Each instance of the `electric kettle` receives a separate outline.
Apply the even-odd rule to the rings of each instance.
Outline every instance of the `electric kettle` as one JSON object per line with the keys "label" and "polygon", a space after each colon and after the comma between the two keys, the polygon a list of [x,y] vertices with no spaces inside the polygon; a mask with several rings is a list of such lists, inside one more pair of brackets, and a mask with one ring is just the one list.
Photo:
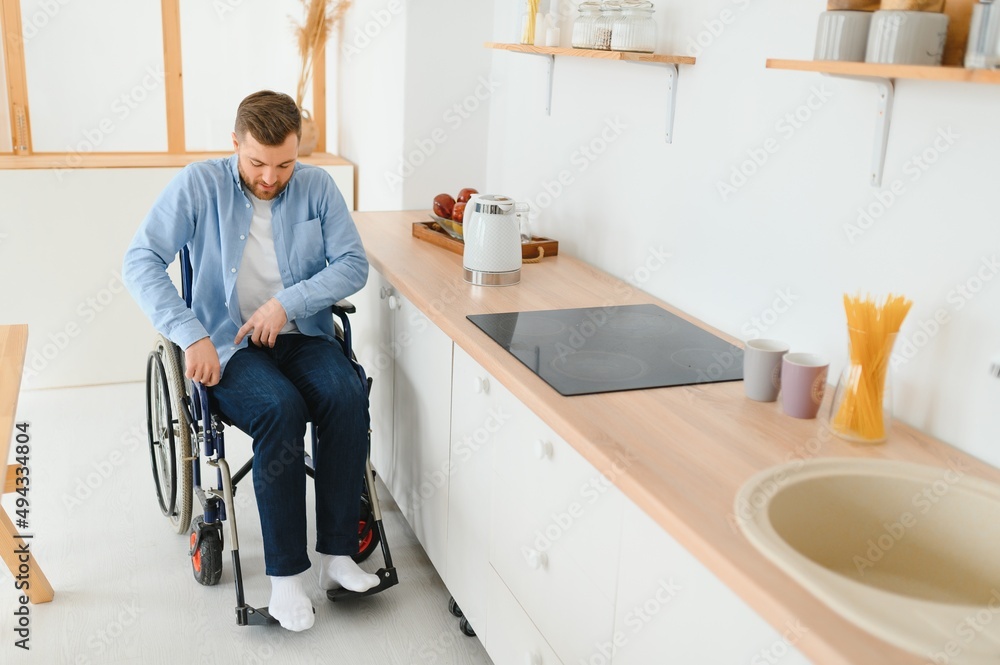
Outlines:
{"label": "electric kettle", "polygon": [[478,195],[469,203],[475,205],[472,214],[464,224],[463,235],[464,244],[463,263],[465,281],[474,285],[489,286],[513,285],[519,283],[522,259],[519,223],[515,213],[515,201],[506,196],[492,195]]}

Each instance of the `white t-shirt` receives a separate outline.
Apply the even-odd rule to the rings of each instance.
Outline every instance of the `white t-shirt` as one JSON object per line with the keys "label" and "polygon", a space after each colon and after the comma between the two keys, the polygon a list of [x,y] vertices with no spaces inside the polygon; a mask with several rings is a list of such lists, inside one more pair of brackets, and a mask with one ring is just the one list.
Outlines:
{"label": "white t-shirt", "polygon": [[[253,207],[253,214],[248,236],[246,240],[242,259],[236,281],[236,290],[243,324],[266,302],[284,288],[281,278],[274,243],[271,222],[272,218],[271,207],[272,202],[259,199],[247,192]],[[298,328],[293,321],[288,321],[282,329],[281,333],[297,332]]]}

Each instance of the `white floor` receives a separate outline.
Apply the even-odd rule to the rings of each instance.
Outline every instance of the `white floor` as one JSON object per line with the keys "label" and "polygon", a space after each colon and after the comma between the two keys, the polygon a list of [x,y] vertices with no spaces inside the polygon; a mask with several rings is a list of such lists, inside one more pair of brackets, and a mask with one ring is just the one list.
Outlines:
{"label": "white floor", "polygon": [[[18,420],[30,423],[30,533],[35,534],[31,549],[57,592],[53,602],[30,607],[30,653],[14,647],[17,598],[12,575],[0,565],[0,663],[70,664],[283,663],[410,664],[491,663],[477,638],[464,637],[447,608],[449,594],[387,493],[381,497],[389,542],[401,583],[383,594],[347,603],[331,604],[317,587],[315,592],[316,624],[311,630],[297,634],[275,627],[237,627],[234,614],[235,599],[230,552],[224,551],[222,580],[217,587],[202,587],[193,580],[187,555],[187,538],[171,532],[156,503],[147,453],[142,384],[27,392],[19,399]],[[259,524],[249,478],[238,495],[240,550],[249,604],[266,606],[269,586],[264,575]],[[227,454],[236,467],[248,456],[249,439],[233,429],[227,429]],[[383,563],[378,552],[362,565],[372,572]],[[13,495],[2,499],[8,514],[13,515]]]}

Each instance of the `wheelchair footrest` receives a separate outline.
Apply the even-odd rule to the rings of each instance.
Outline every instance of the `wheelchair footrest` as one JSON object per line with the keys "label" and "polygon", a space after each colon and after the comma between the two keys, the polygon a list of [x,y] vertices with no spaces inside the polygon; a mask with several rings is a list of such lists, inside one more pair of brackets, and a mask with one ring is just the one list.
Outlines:
{"label": "wheelchair footrest", "polygon": [[363,592],[357,592],[342,588],[329,590],[326,592],[329,600],[335,602],[368,596],[376,594],[398,584],[398,578],[395,567],[386,569],[386,568],[379,569],[376,574],[380,580],[379,584]]}
{"label": "wheelchair footrest", "polygon": [[269,614],[266,607],[258,609],[246,605],[236,608],[237,620],[238,625],[242,626],[273,625],[277,625],[279,622]]}

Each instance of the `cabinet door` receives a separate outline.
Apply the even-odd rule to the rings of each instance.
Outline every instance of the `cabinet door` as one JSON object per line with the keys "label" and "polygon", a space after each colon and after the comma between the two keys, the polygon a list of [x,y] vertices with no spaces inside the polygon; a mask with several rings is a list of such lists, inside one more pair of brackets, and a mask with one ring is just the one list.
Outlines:
{"label": "cabinet door", "polygon": [[399,308],[395,312],[395,330],[394,347],[396,351],[393,381],[394,476],[390,491],[437,571],[447,584],[446,567],[450,416],[452,367],[452,341],[423,314],[404,298],[397,294]]}
{"label": "cabinet door", "polygon": [[373,380],[370,398],[371,434],[371,462],[387,486],[391,486],[393,477],[393,370],[395,353],[392,303],[396,302],[392,297],[392,288],[382,275],[371,269],[366,287],[349,299],[358,309],[351,317],[354,353],[369,377]]}
{"label": "cabinet door", "polygon": [[[652,663],[780,663],[784,665],[806,665],[810,662],[793,646],[807,630],[800,624],[790,624],[777,632],[631,501],[626,501],[623,523],[621,564],[613,641],[613,665],[648,665]],[[611,652],[611,644],[606,644],[602,654]]]}
{"label": "cabinet door", "polygon": [[[490,561],[494,569],[563,663],[588,663],[597,648],[611,640],[613,630],[623,496],[611,482],[521,403],[516,401],[493,446],[493,477]],[[491,615],[488,633],[492,635],[494,619]]]}
{"label": "cabinet door", "polygon": [[509,394],[477,363],[461,347],[455,346],[453,376],[451,448],[451,463],[449,487],[448,536],[448,587],[481,641],[485,644],[487,631],[488,579],[492,573],[489,560],[491,468],[490,457],[494,439],[504,426],[508,409],[503,399]]}

